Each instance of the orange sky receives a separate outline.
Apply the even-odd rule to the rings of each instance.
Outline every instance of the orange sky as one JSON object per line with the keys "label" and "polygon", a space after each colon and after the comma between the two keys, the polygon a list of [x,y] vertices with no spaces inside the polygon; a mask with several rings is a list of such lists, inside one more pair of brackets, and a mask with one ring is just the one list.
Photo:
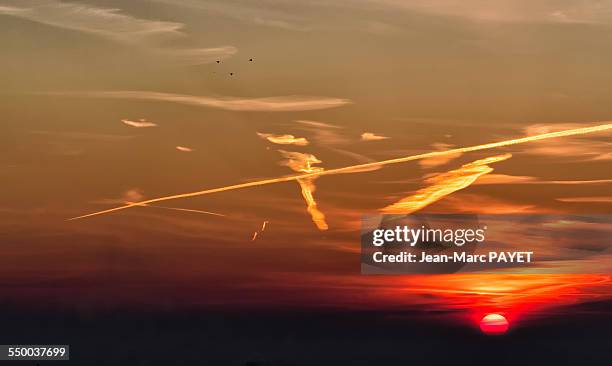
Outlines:
{"label": "orange sky", "polygon": [[136,207],[104,216],[67,222],[70,218],[140,200],[294,174],[287,166],[288,156],[314,156],[317,169],[330,169],[601,124],[612,119],[609,68],[612,18],[596,2],[464,1],[442,1],[344,0],[320,2],[252,1],[88,1],[80,3],[0,0],[0,39],[4,51],[0,63],[0,176],[4,194],[0,195],[0,238],[7,263],[0,269],[6,295],[16,301],[38,298],[61,302],[62,296],[92,305],[107,294],[108,303],[155,304],[161,293],[169,304],[247,304],[369,307],[430,306],[474,313],[492,307],[533,312],[545,307],[608,297],[610,291],[607,275],[551,276],[466,275],[419,277],[400,276],[368,277],[359,275],[359,217],[428,191],[481,159],[511,155],[488,165],[462,184],[419,208],[438,212],[610,214],[611,133],[607,132],[560,138],[487,150],[467,152],[312,179],[159,203],[159,207]]}

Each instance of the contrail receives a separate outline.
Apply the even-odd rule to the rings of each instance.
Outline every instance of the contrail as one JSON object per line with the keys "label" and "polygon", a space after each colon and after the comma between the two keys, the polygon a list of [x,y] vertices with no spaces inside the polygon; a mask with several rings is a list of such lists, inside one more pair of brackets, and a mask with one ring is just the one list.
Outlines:
{"label": "contrail", "polygon": [[437,151],[392,159],[326,170],[303,174],[261,180],[194,192],[179,194],[156,198],[92,213],[72,218],[68,220],[73,220],[100,215],[138,206],[159,202],[183,198],[199,196],[233,190],[278,183],[313,177],[342,173],[348,173],[354,170],[407,162],[427,158],[442,156],[451,154],[464,153],[501,147],[537,141],[555,138],[586,134],[604,131],[612,129],[612,123],[608,123],[590,127],[579,128],[547,133],[514,139],[484,144],[441,151]]}
{"label": "contrail", "polygon": [[154,205],[150,205],[142,203],[138,203],[138,205],[143,206],[161,209],[162,209],[187,212],[204,214],[218,216],[224,217],[227,215],[208,211],[182,208],[170,207]]}

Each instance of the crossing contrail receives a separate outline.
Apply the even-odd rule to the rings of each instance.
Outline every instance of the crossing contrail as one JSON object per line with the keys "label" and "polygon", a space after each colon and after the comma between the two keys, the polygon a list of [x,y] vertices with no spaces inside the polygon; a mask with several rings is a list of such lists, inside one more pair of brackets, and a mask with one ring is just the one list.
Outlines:
{"label": "crossing contrail", "polygon": [[490,143],[441,151],[437,151],[408,156],[386,160],[355,165],[303,174],[273,178],[216,188],[187,193],[165,196],[125,205],[72,218],[68,220],[75,220],[105,214],[130,208],[165,201],[199,196],[233,190],[266,185],[297,180],[302,179],[342,173],[350,173],[357,170],[407,162],[427,158],[437,157],[452,154],[472,152],[543,140],[578,135],[600,132],[612,129],[612,123],[607,120],[607,123],[589,127],[579,128],[547,133]]}

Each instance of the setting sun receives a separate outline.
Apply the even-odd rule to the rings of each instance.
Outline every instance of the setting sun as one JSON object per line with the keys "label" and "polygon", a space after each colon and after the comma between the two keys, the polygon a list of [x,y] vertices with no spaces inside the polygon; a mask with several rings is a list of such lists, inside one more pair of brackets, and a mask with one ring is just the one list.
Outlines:
{"label": "setting sun", "polygon": [[488,314],[483,317],[480,322],[480,328],[482,332],[488,335],[495,335],[502,334],[506,333],[509,327],[509,324],[506,318],[502,315],[493,313],[494,314]]}

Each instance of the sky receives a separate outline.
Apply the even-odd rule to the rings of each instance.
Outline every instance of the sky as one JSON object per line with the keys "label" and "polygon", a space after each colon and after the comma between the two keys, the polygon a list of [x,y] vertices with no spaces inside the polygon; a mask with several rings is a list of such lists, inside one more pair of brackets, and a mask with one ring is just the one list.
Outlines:
{"label": "sky", "polygon": [[[399,164],[381,166],[151,204],[80,220],[67,219],[143,200],[283,176],[306,173],[565,130],[606,124],[611,120],[612,4],[600,1],[441,1],[345,0],[300,2],[284,0],[246,1],[14,1],[0,0],[1,89],[0,94],[0,235],[6,262],[0,270],[7,301],[39,300],[73,306],[127,305],[160,306],[284,306],[374,308],[432,306],[449,309],[549,307],[551,297],[563,304],[609,297],[610,281],[606,275],[530,276],[486,275],[368,277],[359,275],[359,231],[361,214],[379,213],[402,202],[425,211],[451,213],[499,213],[610,214],[611,133],[606,131],[470,152],[441,155]],[[430,194],[428,201],[413,202],[423,192]]]}

